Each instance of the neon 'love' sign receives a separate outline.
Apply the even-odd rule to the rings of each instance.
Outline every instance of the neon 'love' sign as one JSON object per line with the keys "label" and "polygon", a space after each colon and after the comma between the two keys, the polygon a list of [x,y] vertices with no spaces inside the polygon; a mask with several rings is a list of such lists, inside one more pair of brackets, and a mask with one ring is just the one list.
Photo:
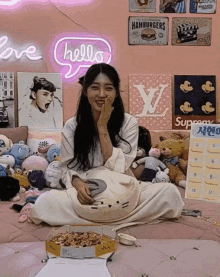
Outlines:
{"label": "neon 'love' sign", "polygon": [[[9,58],[14,56],[16,59],[20,59],[24,56],[31,60],[37,60],[42,59],[42,56],[37,56],[35,55],[37,50],[35,46],[31,45],[26,48],[25,50],[21,50],[20,53],[18,50],[11,47],[7,47],[6,45],[8,41],[8,37],[7,36],[3,36],[1,37],[0,38],[0,61],[1,59],[6,60],[10,59]],[[1,48],[5,48],[4,50]],[[6,46],[7,48],[3,47]]]}
{"label": "neon 'love' sign", "polygon": [[81,69],[90,67],[94,63],[110,63],[112,56],[112,52],[110,44],[106,40],[102,38],[82,37],[63,37],[56,42],[53,53],[55,62],[59,65],[63,67],[64,74],[66,79],[71,78],[77,74]]}
{"label": "neon 'love' sign", "polygon": [[22,0],[11,0],[9,1],[0,1],[0,5],[3,6],[13,6],[17,4],[17,3],[21,1]]}

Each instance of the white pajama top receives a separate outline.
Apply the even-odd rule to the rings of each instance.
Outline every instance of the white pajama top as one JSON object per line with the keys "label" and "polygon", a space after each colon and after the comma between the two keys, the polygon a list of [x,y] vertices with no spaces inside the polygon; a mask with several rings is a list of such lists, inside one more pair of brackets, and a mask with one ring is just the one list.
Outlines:
{"label": "white pajama top", "polygon": [[[104,166],[110,170],[131,175],[133,174],[129,170],[131,164],[135,158],[137,153],[138,135],[138,124],[136,118],[129,114],[125,113],[124,121],[119,134],[125,140],[130,143],[130,145],[125,142],[120,140],[118,148],[113,147],[112,155],[105,163],[102,155],[101,150],[100,142],[97,143],[96,149],[94,153],[94,161],[93,168],[101,166]],[[68,189],[72,187],[71,181],[73,176],[79,176],[83,181],[86,176],[86,171],[79,171],[70,164],[70,169],[66,166],[73,157],[74,153],[74,137],[76,125],[76,117],[72,117],[66,121],[64,128],[63,126],[62,135],[61,152],[60,159],[62,171],[62,180]],[[91,155],[89,153],[89,160],[92,161]],[[85,127],[85,136],[86,134],[86,125]]]}

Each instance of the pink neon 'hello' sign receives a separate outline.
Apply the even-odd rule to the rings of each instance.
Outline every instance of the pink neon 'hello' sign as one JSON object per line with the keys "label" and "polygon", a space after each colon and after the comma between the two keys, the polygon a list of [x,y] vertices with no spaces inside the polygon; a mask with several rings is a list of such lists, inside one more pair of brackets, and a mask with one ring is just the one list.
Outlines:
{"label": "pink neon 'hello' sign", "polygon": [[63,67],[64,74],[66,79],[71,78],[77,74],[81,69],[90,67],[93,63],[110,63],[112,56],[112,52],[110,44],[106,40],[101,38],[81,37],[63,37],[56,42],[54,49],[54,58],[57,64]]}

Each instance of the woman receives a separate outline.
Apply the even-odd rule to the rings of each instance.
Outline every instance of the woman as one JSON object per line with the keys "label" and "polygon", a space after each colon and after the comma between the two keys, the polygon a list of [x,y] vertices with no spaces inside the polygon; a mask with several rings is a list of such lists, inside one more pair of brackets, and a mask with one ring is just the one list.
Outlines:
{"label": "woman", "polygon": [[[82,90],[78,105],[76,116],[68,120],[65,125],[62,132],[61,160],[62,172],[62,179],[68,190],[59,192],[54,190],[43,194],[38,198],[35,204],[32,208],[32,218],[36,224],[37,220],[45,221],[52,225],[80,223],[88,223],[88,221],[77,216],[76,209],[76,205],[80,206],[81,211],[94,203],[94,196],[91,195],[91,188],[86,179],[87,175],[92,171],[99,169],[111,175],[118,174],[122,178],[131,180],[139,190],[137,205],[129,215],[115,221],[116,224],[125,223],[140,220],[151,221],[161,216],[170,217],[179,217],[183,206],[183,202],[179,192],[174,185],[166,183],[154,185],[150,183],[140,183],[133,177],[127,175],[133,175],[129,169],[131,164],[136,156],[138,139],[138,127],[136,119],[125,112],[119,90],[120,82],[118,74],[112,66],[103,63],[92,65],[88,70],[85,76],[81,78],[79,82],[82,86]],[[105,222],[111,223],[111,221],[105,218]],[[106,181],[104,175],[102,180]],[[52,209],[51,213],[48,208]]]}
{"label": "woman", "polygon": [[82,181],[89,169],[103,165],[111,170],[123,173],[128,172],[129,168],[137,153],[138,127],[136,119],[130,115],[124,113],[124,109],[119,89],[119,77],[115,69],[109,65],[105,64],[94,64],[88,71],[85,77],[81,78],[80,82],[82,86],[82,92],[80,98],[76,117],[69,119],[66,123],[62,133],[63,139],[61,154],[61,159],[63,170],[63,181],[68,187],[74,186],[78,192],[78,200],[83,204],[88,204],[93,202],[89,194],[88,184]]}
{"label": "woman", "polygon": [[31,102],[24,106],[19,110],[19,125],[25,125],[30,127],[47,128],[62,128],[63,124],[62,123],[62,106],[61,102],[54,94],[57,89],[53,83],[44,78],[38,78],[36,75],[33,79],[33,84],[30,90],[31,90],[29,98]]}

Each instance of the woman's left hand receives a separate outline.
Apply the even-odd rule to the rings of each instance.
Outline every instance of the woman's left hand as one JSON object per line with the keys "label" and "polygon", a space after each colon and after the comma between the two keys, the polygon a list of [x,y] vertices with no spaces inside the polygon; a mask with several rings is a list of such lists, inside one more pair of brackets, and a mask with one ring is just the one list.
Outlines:
{"label": "woman's left hand", "polygon": [[99,128],[100,127],[107,127],[107,124],[112,112],[114,108],[111,106],[111,102],[112,102],[110,98],[108,96],[105,101],[105,103],[102,108],[99,119],[97,123],[97,127]]}

